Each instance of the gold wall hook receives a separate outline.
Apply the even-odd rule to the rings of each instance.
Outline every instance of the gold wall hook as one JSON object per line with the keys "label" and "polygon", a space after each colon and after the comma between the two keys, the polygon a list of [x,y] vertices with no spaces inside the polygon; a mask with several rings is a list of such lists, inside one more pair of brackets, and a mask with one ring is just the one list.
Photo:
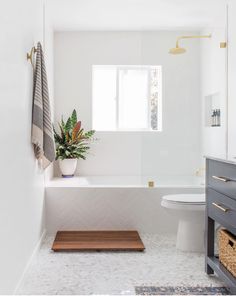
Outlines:
{"label": "gold wall hook", "polygon": [[33,67],[34,67],[33,60],[34,55],[37,51],[38,50],[34,47],[33,46],[30,52],[31,53],[27,53],[27,60],[30,60],[30,62],[32,66]]}

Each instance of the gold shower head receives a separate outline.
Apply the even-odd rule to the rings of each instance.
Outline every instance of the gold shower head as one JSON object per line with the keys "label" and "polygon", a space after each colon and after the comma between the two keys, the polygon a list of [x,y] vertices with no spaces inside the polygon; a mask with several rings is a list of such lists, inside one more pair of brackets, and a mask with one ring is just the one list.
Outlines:
{"label": "gold shower head", "polygon": [[176,48],[171,48],[169,51],[169,53],[174,55],[181,54],[185,53],[186,51],[186,49],[184,48],[178,47],[174,47]]}
{"label": "gold shower head", "polygon": [[175,48],[171,48],[169,51],[169,53],[174,55],[181,54],[185,53],[186,51],[186,49],[185,48],[181,48],[179,45],[179,41],[182,39],[186,39],[201,38],[211,38],[211,35],[195,35],[193,36],[182,36],[178,37],[176,42],[176,46]]}

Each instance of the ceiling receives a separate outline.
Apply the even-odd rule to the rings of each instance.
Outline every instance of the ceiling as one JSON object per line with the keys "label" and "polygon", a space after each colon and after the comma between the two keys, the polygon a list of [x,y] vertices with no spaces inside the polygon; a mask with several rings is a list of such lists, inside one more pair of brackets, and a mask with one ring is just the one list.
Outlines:
{"label": "ceiling", "polygon": [[46,18],[53,26],[56,31],[75,30],[142,30],[179,29],[181,28],[198,30],[213,24],[219,26],[225,25],[226,11],[226,0],[45,0],[46,12]]}

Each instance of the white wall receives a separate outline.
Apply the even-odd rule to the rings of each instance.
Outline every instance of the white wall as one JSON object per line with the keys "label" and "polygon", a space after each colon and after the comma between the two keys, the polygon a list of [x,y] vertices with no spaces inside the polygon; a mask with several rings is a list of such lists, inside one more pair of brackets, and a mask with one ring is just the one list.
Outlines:
{"label": "white wall", "polygon": [[[47,69],[47,74],[49,93],[51,109],[51,111],[52,121],[54,118],[54,33],[52,21],[48,6],[50,3],[50,1],[46,1],[44,4],[44,53]],[[45,181],[49,180],[53,178],[53,164],[51,164],[45,171]]]}
{"label": "white wall", "polygon": [[236,107],[236,20],[235,16],[236,12],[236,5],[235,1],[230,0],[229,2],[228,25],[229,29],[228,30],[228,42],[229,46],[228,53],[228,128],[228,159],[235,161],[236,159],[236,117],[235,113]]}
{"label": "white wall", "polygon": [[186,43],[187,53],[183,55],[175,56],[168,54],[168,50],[175,45],[176,37],[185,34],[192,34],[193,32],[164,31],[154,32],[55,32],[55,40],[55,121],[60,120],[62,113],[67,117],[72,110],[76,108],[85,128],[91,128],[91,79],[92,75],[91,70],[93,64],[131,64],[146,64],[163,65],[163,132],[97,132],[97,136],[101,140],[93,146],[90,157],[85,161],[79,161],[78,173],[85,175],[141,175],[178,174],[186,175],[193,174],[199,166],[200,154],[200,59],[199,40],[192,40]]}
{"label": "white wall", "polygon": [[0,99],[1,136],[0,155],[1,160],[0,181],[1,185],[0,206],[0,294],[14,293],[13,292],[34,249],[42,234],[44,227],[44,187],[43,174],[38,171],[30,142],[31,126],[32,94],[32,69],[30,64],[26,59],[26,53],[39,40],[43,41],[43,5],[41,0],[23,0],[19,1],[9,0],[0,0]]}
{"label": "white wall", "polygon": [[[227,48],[220,48],[220,43],[226,41],[226,30],[225,26],[220,28],[210,28],[202,32],[202,34],[212,34],[212,38],[209,40],[203,40],[201,43],[201,75],[202,119],[202,156],[207,155],[222,158],[227,158],[227,80]],[[214,94],[212,108],[221,108],[221,127],[213,127],[207,126],[205,117],[208,107],[207,108],[209,97]],[[221,20],[226,16],[226,12],[222,11]],[[204,162],[203,157],[201,162]]]}

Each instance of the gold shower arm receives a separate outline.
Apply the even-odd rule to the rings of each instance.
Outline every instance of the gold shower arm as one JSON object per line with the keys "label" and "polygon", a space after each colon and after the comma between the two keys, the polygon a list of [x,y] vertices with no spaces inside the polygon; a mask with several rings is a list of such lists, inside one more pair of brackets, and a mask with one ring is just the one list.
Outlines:
{"label": "gold shower arm", "polygon": [[176,48],[179,48],[179,41],[183,39],[189,39],[204,38],[210,38],[212,37],[211,33],[210,35],[199,35],[185,36],[181,36],[177,38],[176,44]]}
{"label": "gold shower arm", "polygon": [[31,53],[27,53],[27,60],[30,60],[30,62],[33,68],[34,68],[33,59],[34,54],[37,52],[37,49],[34,47],[33,46],[30,52]]}

